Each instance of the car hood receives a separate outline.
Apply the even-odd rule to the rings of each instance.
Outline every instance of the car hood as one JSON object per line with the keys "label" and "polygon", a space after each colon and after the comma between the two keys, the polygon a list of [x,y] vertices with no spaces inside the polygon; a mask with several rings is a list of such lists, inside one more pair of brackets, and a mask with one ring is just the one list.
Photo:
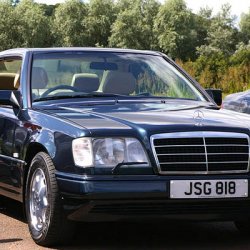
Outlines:
{"label": "car hood", "polygon": [[47,112],[60,117],[89,130],[93,134],[97,136],[110,135],[128,135],[128,129],[132,135],[136,132],[152,134],[157,133],[163,133],[181,131],[198,131],[202,130],[221,131],[231,131],[249,133],[250,123],[250,117],[228,110],[219,110],[213,109],[192,103],[178,102],[159,103],[149,102],[136,103],[124,102],[112,102],[108,103],[100,103],[97,105],[86,105],[82,104],[66,105],[56,105],[50,108]]}

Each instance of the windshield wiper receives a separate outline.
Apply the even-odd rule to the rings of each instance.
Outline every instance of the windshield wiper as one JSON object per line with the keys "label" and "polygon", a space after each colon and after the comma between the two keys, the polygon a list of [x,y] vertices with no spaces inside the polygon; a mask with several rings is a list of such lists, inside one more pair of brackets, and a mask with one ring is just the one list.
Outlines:
{"label": "windshield wiper", "polygon": [[49,96],[38,98],[32,101],[35,102],[51,100],[67,99],[74,98],[83,98],[100,97],[127,97],[129,96],[124,95],[108,93],[94,92],[96,93],[85,93],[81,94],[67,95],[63,95]]}
{"label": "windshield wiper", "polygon": [[[85,95],[91,97],[128,97],[128,95],[124,95],[111,93],[95,92],[91,92],[93,93],[89,93],[83,94],[84,97]],[[78,95],[81,97],[83,95]]]}
{"label": "windshield wiper", "polygon": [[33,100],[33,102],[45,101],[50,100],[56,100],[63,99],[72,98],[72,96],[70,95],[60,95],[56,96],[50,96],[38,98]]}

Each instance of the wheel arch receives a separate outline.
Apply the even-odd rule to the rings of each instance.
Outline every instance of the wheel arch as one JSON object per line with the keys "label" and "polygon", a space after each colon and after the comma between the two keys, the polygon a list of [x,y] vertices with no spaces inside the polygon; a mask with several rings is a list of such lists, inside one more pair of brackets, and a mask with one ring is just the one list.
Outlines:
{"label": "wheel arch", "polygon": [[35,156],[36,154],[40,152],[44,152],[48,154],[48,151],[45,146],[37,142],[34,142],[30,143],[27,149],[26,154],[25,160],[26,164],[26,166],[24,170],[23,177],[23,195],[22,199],[24,203],[25,196],[25,193],[27,177],[30,166],[32,160]]}

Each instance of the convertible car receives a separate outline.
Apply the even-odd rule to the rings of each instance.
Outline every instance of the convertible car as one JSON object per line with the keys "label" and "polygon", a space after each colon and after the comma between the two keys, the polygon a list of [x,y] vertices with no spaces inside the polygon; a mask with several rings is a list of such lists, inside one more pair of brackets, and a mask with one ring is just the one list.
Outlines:
{"label": "convertible car", "polygon": [[248,234],[250,229],[249,166],[249,152],[250,120],[249,116],[231,111],[218,109],[221,103],[221,91],[210,89],[205,91],[186,73],[165,55],[159,52],[115,49],[83,48],[51,48],[47,49],[16,49],[0,52],[0,195],[9,197],[23,203],[31,236],[38,245],[48,246],[64,243],[73,236],[75,221],[146,220],[168,219],[191,220],[233,220],[241,231]]}

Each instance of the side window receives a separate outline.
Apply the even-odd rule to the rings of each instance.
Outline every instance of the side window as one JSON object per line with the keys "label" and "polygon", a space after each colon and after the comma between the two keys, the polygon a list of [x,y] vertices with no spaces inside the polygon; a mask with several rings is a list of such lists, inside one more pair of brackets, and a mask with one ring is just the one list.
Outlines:
{"label": "side window", "polygon": [[20,84],[20,71],[22,62],[21,58],[16,58],[10,57],[12,58],[7,58],[1,59],[0,57],[0,90],[15,90],[19,88]]}

